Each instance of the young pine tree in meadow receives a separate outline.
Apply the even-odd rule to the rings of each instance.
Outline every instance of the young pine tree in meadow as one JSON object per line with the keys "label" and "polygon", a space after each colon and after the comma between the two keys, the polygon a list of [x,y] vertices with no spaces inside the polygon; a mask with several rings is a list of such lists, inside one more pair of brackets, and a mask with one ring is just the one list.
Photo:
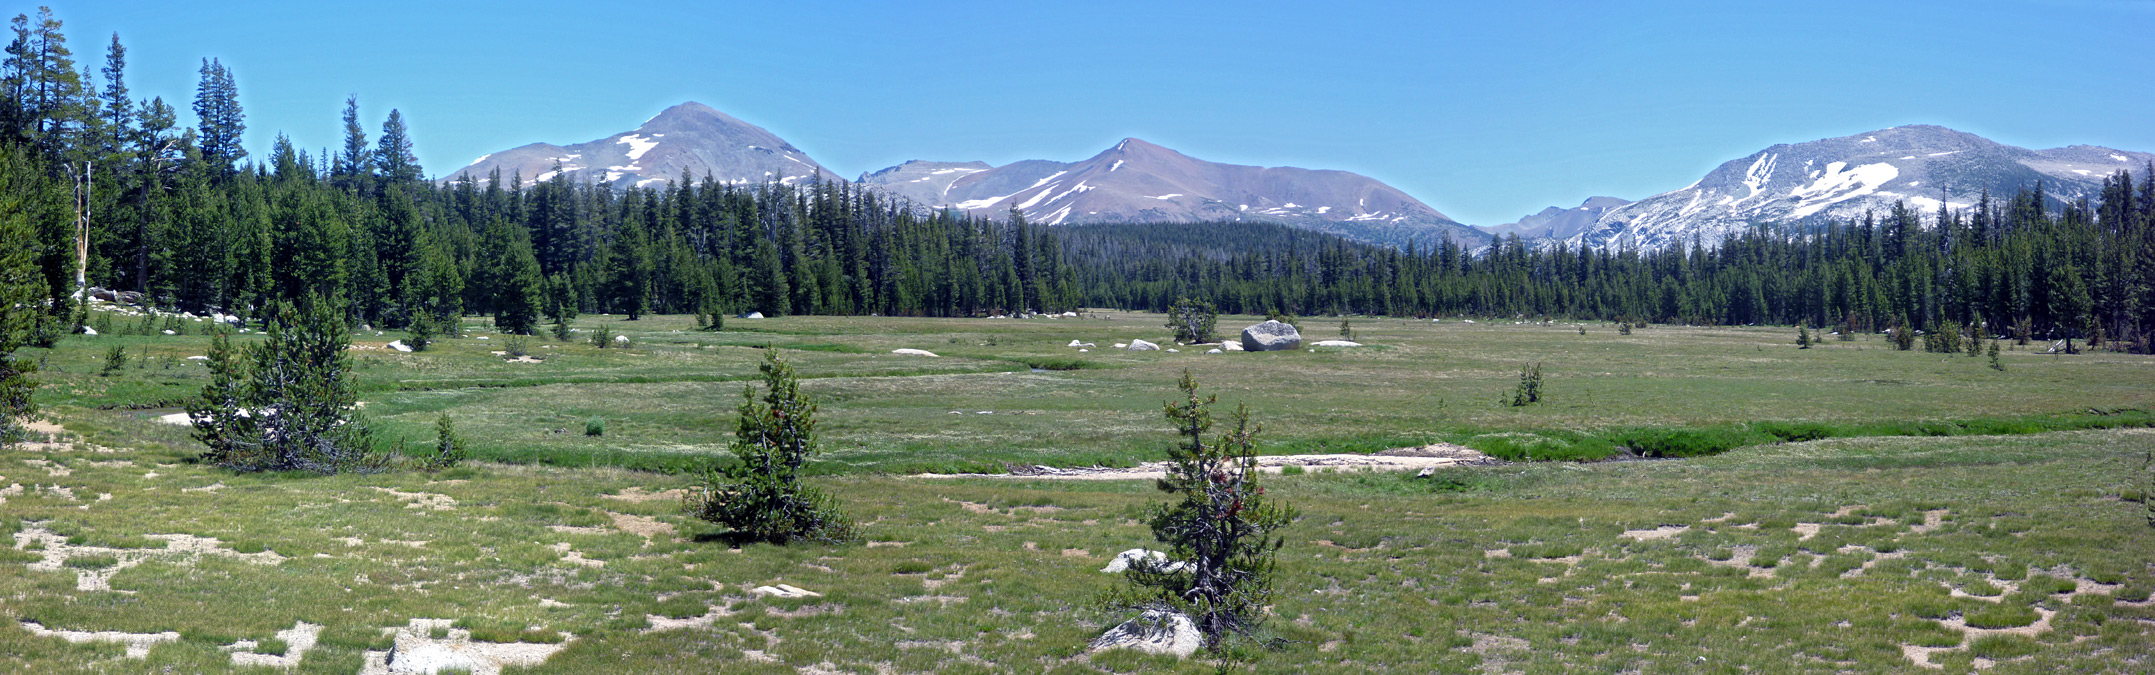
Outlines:
{"label": "young pine tree in meadow", "polygon": [[1810,349],[1813,341],[1807,327],[1799,325],[1799,335],[1796,342],[1799,346],[1799,349]]}
{"label": "young pine tree in meadow", "polygon": [[1138,557],[1125,573],[1129,586],[1110,591],[1103,604],[1111,610],[1171,611],[1189,617],[1215,651],[1222,649],[1228,638],[1253,632],[1260,625],[1271,598],[1278,553],[1285,539],[1275,535],[1296,517],[1293,507],[1269,498],[1259,481],[1261,474],[1255,454],[1255,440],[1261,429],[1250,422],[1246,406],[1238,406],[1231,416],[1234,428],[1208,440],[1216,396],[1200,396],[1195,378],[1185,370],[1179,384],[1184,397],[1165,405],[1165,414],[1176,426],[1181,440],[1169,449],[1169,469],[1155,486],[1173,497],[1171,502],[1152,506],[1147,519],[1156,539],[1169,547],[1167,561]]}
{"label": "young pine tree in meadow", "polygon": [[761,368],[766,392],[759,400],[752,385],[744,385],[732,450],[737,462],[706,471],[702,484],[687,496],[686,509],[698,518],[726,526],[743,539],[782,544],[798,540],[840,542],[853,538],[853,526],[829,497],[801,480],[800,469],[820,450],[815,437],[816,405],[801,394],[794,369],[770,349]]}

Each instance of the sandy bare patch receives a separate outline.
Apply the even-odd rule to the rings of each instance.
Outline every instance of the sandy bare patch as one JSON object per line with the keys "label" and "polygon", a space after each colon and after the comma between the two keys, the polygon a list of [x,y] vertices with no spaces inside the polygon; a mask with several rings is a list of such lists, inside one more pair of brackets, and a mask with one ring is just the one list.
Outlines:
{"label": "sandy bare patch", "polygon": [[[1296,466],[1308,471],[1411,471],[1493,463],[1497,461],[1480,452],[1459,446],[1444,446],[1440,444],[1415,448],[1391,450],[1372,455],[1346,454],[1272,455],[1257,457],[1260,471],[1278,474],[1287,466]],[[1011,474],[917,474],[916,477],[931,478],[960,476],[1066,480],[1146,480],[1162,478],[1171,465],[1167,462],[1147,462],[1131,468],[1062,468],[1039,466]],[[1411,452],[1417,454],[1387,454],[1395,452]]]}
{"label": "sandy bare patch", "polygon": [[454,499],[446,495],[420,492],[404,492],[385,487],[373,487],[372,489],[390,494],[400,500],[410,502],[405,507],[413,509],[454,510],[456,503]]}
{"label": "sandy bare patch", "polygon": [[1066,548],[1061,551],[1061,556],[1068,557],[1087,558],[1091,557],[1089,550],[1080,548]]}
{"label": "sandy bare patch", "polygon": [[1950,512],[1945,509],[1924,511],[1924,523],[1911,526],[1909,532],[1917,534],[1922,534],[1937,530],[1944,523],[1944,516]]}
{"label": "sandy bare patch", "polygon": [[952,654],[957,654],[961,652],[966,643],[962,641],[912,640],[906,640],[895,643],[899,649],[932,649],[946,651]]}
{"label": "sandy bare patch", "polygon": [[633,486],[624,489],[618,494],[601,496],[606,498],[638,503],[662,501],[679,501],[683,499],[685,491],[681,489],[672,489],[653,493],[640,486]]}
{"label": "sandy bare patch", "polygon": [[605,527],[588,527],[561,525],[550,525],[549,528],[553,532],[587,535],[599,535],[610,534],[615,530]]}
{"label": "sandy bare patch", "polygon": [[232,653],[232,662],[235,666],[246,667],[262,666],[280,668],[292,668],[299,665],[305,653],[315,647],[323,626],[301,622],[296,623],[293,628],[279,631],[275,634],[276,638],[285,642],[287,646],[285,653],[276,655],[253,653],[259,644],[252,640],[242,640],[224,648]]}
{"label": "sandy bare patch", "polygon": [[220,481],[211,485],[191,488],[182,488],[181,492],[215,492],[226,488],[227,486]]}
{"label": "sandy bare patch", "polygon": [[645,537],[647,547],[653,537],[664,536],[671,538],[676,532],[676,528],[671,524],[650,517],[612,512],[606,512],[618,530]]}
{"label": "sandy bare patch", "polygon": [[50,572],[63,570],[67,560],[76,557],[110,557],[117,561],[113,565],[96,569],[76,569],[78,591],[112,591],[108,581],[119,571],[155,559],[165,559],[184,565],[191,565],[203,556],[212,555],[233,558],[256,564],[273,565],[283,562],[287,558],[270,550],[249,554],[242,554],[221,546],[217,539],[183,534],[159,534],[143,535],[148,539],[163,540],[167,546],[162,549],[122,549],[68,544],[67,539],[48,530],[46,521],[25,521],[23,529],[14,533],[15,549],[24,550],[32,542],[40,543],[42,559],[27,565],[29,571]]}
{"label": "sandy bare patch", "polygon": [[581,552],[573,550],[571,543],[562,542],[549,547],[554,551],[563,554],[562,561],[589,567],[597,568],[605,566],[605,561],[584,558]]}
{"label": "sandy bare patch", "polygon": [[1484,550],[1484,559],[1509,558],[1513,557],[1508,548],[1500,548],[1502,549]]}
{"label": "sandy bare patch", "polygon": [[1724,514],[1714,518],[1704,519],[1699,522],[1703,523],[1710,524],[1725,522],[1735,517],[1735,512],[1724,512]]}
{"label": "sandy bare patch", "polygon": [[72,470],[61,464],[43,459],[23,459],[22,462],[27,465],[45,470],[50,477],[65,477],[71,475]]}
{"label": "sandy bare patch", "polygon": [[1621,536],[1640,541],[1666,540],[1673,538],[1689,529],[1688,526],[1663,525],[1653,529],[1639,530],[1630,530],[1623,532]]}
{"label": "sandy bare patch", "polygon": [[865,545],[869,548],[880,548],[884,547],[901,548],[909,544],[911,542],[885,541],[870,541]]}
{"label": "sandy bare patch", "polygon": [[127,633],[115,631],[91,631],[51,630],[36,622],[22,621],[21,626],[34,635],[42,637],[57,637],[72,643],[106,642],[124,644],[126,658],[145,659],[151,647],[160,643],[175,642],[180,639],[180,634],[172,630],[156,633]]}
{"label": "sandy bare patch", "polygon": [[1941,652],[1954,651],[1960,647],[1924,647],[1915,645],[1903,644],[1900,647],[1903,655],[1918,666],[1930,669],[1943,669],[1943,665],[1935,663],[1930,660],[1931,655]]}
{"label": "sandy bare patch", "polygon": [[706,614],[700,616],[681,619],[676,619],[654,615],[645,615],[649,626],[641,631],[645,634],[696,627],[706,627],[714,624],[717,619],[727,617],[736,613],[732,608],[734,604],[730,601],[722,606],[711,606]]}
{"label": "sandy bare patch", "polygon": [[943,606],[967,602],[969,598],[960,596],[942,595],[920,595],[900,598],[894,601],[901,604],[913,604],[929,602],[935,602]]}
{"label": "sandy bare patch", "polygon": [[1803,541],[1811,539],[1818,535],[1821,529],[1822,525],[1818,523],[1798,523],[1789,529],[1799,535],[1799,541]]}
{"label": "sandy bare patch", "polygon": [[[537,666],[575,639],[571,636],[557,644],[533,643],[492,643],[471,641],[469,631],[450,627],[453,621],[445,619],[413,619],[409,625],[387,630],[394,633],[394,645],[387,651],[367,651],[360,675],[386,675],[411,672],[432,673],[445,669],[463,669],[475,675],[498,675],[504,666]],[[446,637],[438,639],[430,637],[436,628],[447,630]]]}

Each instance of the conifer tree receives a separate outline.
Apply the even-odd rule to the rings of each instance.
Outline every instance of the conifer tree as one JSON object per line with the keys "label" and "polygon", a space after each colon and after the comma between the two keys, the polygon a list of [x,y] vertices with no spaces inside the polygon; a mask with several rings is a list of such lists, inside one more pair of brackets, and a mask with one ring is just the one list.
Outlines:
{"label": "conifer tree", "polygon": [[[379,167],[381,179],[391,183],[411,183],[420,181],[424,175],[414,153],[414,148],[400,110],[392,109],[382,128],[382,132],[374,158],[375,166]],[[348,137],[347,144],[352,142]]]}
{"label": "conifer tree", "polygon": [[216,59],[205,59],[202,63],[194,110],[199,121],[198,144],[202,152],[202,159],[216,169],[219,177],[230,177],[236,169],[236,163],[248,155],[241,143],[245,128],[243,107],[237,101],[237,88],[229,69]]}
{"label": "conifer tree", "polygon": [[1233,429],[1209,441],[1205,438],[1213,424],[1211,409],[1218,397],[1200,395],[1195,378],[1186,370],[1179,383],[1183,398],[1166,404],[1165,413],[1183,439],[1169,449],[1169,469],[1155,487],[1173,496],[1174,502],[1152,506],[1146,518],[1157,540],[1170,546],[1166,560],[1138,557],[1125,574],[1131,586],[1110,592],[1105,602],[1110,608],[1172,611],[1188,616],[1204,635],[1208,647],[1219,651],[1229,637],[1251,633],[1260,625],[1270,599],[1277,555],[1285,539],[1274,534],[1295,519],[1294,508],[1270,499],[1261,485],[1254,444],[1261,428],[1251,424],[1245,405],[1232,412]]}
{"label": "conifer tree", "polygon": [[0,146],[0,447],[8,447],[25,438],[26,425],[38,410],[32,395],[36,384],[31,378],[37,365],[15,353],[29,342],[44,316],[36,307],[42,295],[43,285],[34,255],[35,219],[46,216],[33,206],[38,194],[45,189],[34,167],[13,147]]}
{"label": "conifer tree", "polygon": [[744,385],[732,450],[736,462],[706,470],[702,484],[687,498],[687,509],[693,516],[726,526],[743,539],[783,544],[798,540],[840,542],[853,538],[853,526],[828,496],[801,481],[800,468],[820,450],[815,435],[815,404],[801,394],[794,370],[773,350],[767,350],[760,368],[767,393],[759,400],[752,385]]}

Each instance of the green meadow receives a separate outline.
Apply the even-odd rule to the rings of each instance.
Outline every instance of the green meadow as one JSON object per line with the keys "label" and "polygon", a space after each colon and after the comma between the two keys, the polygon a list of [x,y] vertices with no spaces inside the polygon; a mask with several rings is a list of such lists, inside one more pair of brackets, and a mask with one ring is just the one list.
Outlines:
{"label": "green meadow", "polygon": [[[1,452],[0,672],[376,672],[388,651],[449,644],[499,655],[504,672],[954,673],[1361,672],[2145,672],[2155,656],[2155,541],[2147,507],[2155,360],[2105,351],[2063,356],[2009,348],[1998,372],[1983,357],[1896,351],[1878,335],[1797,350],[1792,328],[1650,326],[1621,335],[1614,324],[1355,318],[1358,347],[1266,353],[1128,352],[1112,345],[1140,338],[1171,346],[1159,315],[1104,311],[1057,319],[729,318],[723,332],[696,332],[690,317],[584,317],[577,327],[629,336],[626,349],[533,337],[516,340],[537,362],[504,359],[510,339],[480,322],[418,354],[385,348],[402,333],[354,335],[364,414],[382,439],[430,446],[437,416],[452,416],[475,459],[451,471],[327,476],[236,474],[198,463],[186,428],[161,422],[205,383],[206,336],[108,333],[24,353],[42,364],[43,438]],[[1085,650],[1090,638],[1123,619],[1093,608],[1118,577],[1097,571],[1121,550],[1154,545],[1138,518],[1160,496],[1147,481],[1060,481],[989,475],[1027,467],[1125,466],[1162,459],[1174,436],[1160,409],[1185,369],[1227,405],[1248,404],[1266,454],[1363,453],[1435,443],[1465,445],[1511,462],[1414,474],[1314,471],[1268,479],[1272,494],[1295,505],[1266,631],[1273,647],[1234,664]],[[794,363],[819,410],[823,454],[811,478],[859,522],[862,541],[844,545],[731,546],[716,527],[681,515],[679,494],[697,470],[724,460],[741,388],[768,349]],[[1542,364],[1544,402],[1506,405],[1524,364]],[[1337,319],[1303,318],[1305,340],[1337,337]],[[113,344],[129,350],[128,363],[106,373]],[[1228,333],[1257,319],[1222,317]]]}

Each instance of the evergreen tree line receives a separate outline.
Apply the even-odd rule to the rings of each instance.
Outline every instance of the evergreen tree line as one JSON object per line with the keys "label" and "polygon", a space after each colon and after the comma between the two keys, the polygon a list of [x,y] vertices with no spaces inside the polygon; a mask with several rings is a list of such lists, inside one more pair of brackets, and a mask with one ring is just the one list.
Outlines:
{"label": "evergreen tree line", "polygon": [[659,185],[617,187],[549,172],[543,182],[496,174],[441,183],[425,180],[402,113],[392,110],[371,141],[354,97],[343,107],[344,144],[310,153],[279,136],[266,159],[252,162],[237,141],[246,124],[232,70],[212,59],[201,63],[194,128],[180,127],[164,100],[129,98],[125,47],[113,36],[102,69],[75,66],[56,18],[16,16],[0,83],[0,142],[19,148],[34,175],[18,179],[37,238],[30,244],[53,323],[71,315],[75,268],[73,203],[87,207],[90,244],[85,274],[91,285],[141,292],[146,303],[245,316],[313,294],[338,300],[350,321],[382,327],[453,326],[458,315],[491,315],[505,330],[530,333],[544,318],[587,313],[724,313],[965,316],[1097,306],[1164,311],[1183,296],[1235,313],[1534,316],[1693,324],[1798,324],[1859,330],[1981,327],[1993,333],[2144,344],[2155,328],[2155,183],[2123,171],[2108,178],[2100,198],[2052,207],[2040,184],[1999,201],[1986,194],[1973,208],[1922,214],[1903,206],[1855,220],[1797,227],[1761,226],[1726,238],[1647,251],[1530,247],[1513,237],[1477,251],[1446,241],[1391,250],[1274,225],[1235,223],[1038,227],[1014,212],[1003,221],[919,209],[843,182],[736,184],[684,175]]}
{"label": "evergreen tree line", "polygon": [[1761,225],[1711,243],[1698,240],[1650,251],[1575,248],[1559,243],[1532,249],[1514,236],[1474,252],[1448,241],[1402,249],[1373,247],[1277,226],[1229,223],[1076,226],[1057,229],[1075,271],[1080,298],[1089,305],[1166,311],[1183,296],[1235,313],[1450,315],[1542,317],[1704,325],[1791,324],[1865,332],[1903,326],[1926,331],[1979,327],[1994,335],[2105,340],[2144,351],[2155,328],[2155,182],[2123,170],[2107,178],[2099,200],[2078,200],[2053,210],[2040,183],[2003,200],[1984,194],[1970,209],[1941,209],[1928,217],[1902,204],[1883,214],[1797,227]]}
{"label": "evergreen tree line", "polygon": [[354,97],[345,103],[343,146],[309,153],[280,135],[263,161],[249,161],[238,140],[246,125],[232,71],[213,59],[202,62],[194,128],[177,127],[171,106],[158,98],[132,100],[126,86],[126,49],[114,35],[100,77],[75,66],[59,21],[43,8],[35,18],[18,15],[4,68],[5,100],[0,102],[0,139],[27,150],[59,199],[39,221],[38,253],[52,315],[66,317],[76,290],[71,188],[81,185],[90,238],[85,274],[89,285],[141,293],[145,302],[196,312],[224,311],[246,318],[273,304],[316,294],[345,303],[350,320],[392,329],[474,313],[493,316],[507,330],[529,333],[542,315],[688,313],[971,315],[1073,309],[1079,302],[1055,239],[1018,217],[1005,222],[907,209],[898,201],[842,183],[732,185],[685,175],[662,186],[622,188],[563,177],[527,184],[517,174],[439,184],[424,179],[402,113],[392,110],[371,143]]}

